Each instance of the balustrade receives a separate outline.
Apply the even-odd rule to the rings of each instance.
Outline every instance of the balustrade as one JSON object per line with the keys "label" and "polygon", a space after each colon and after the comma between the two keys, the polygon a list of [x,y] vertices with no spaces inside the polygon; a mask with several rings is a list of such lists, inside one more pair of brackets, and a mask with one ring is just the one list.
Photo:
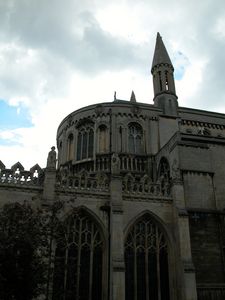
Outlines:
{"label": "balustrade", "polygon": [[208,286],[206,287],[199,287],[197,288],[198,300],[224,300],[225,298],[225,286]]}
{"label": "balustrade", "polygon": [[131,155],[125,154],[121,154],[119,155],[120,161],[120,167],[121,171],[139,172],[143,173],[147,171],[147,161],[146,156]]}

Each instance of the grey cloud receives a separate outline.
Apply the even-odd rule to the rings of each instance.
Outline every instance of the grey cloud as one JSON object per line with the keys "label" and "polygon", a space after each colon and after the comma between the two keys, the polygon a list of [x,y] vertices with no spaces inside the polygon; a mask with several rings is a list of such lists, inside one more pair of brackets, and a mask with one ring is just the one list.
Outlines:
{"label": "grey cloud", "polygon": [[4,8],[6,12],[1,18],[0,28],[4,29],[10,37],[12,41],[18,41],[24,46],[36,49],[48,51],[53,55],[57,56],[71,64],[75,68],[87,72],[96,72],[101,71],[108,67],[116,69],[123,67],[130,66],[130,64],[137,64],[134,47],[129,42],[116,38],[102,30],[91,12],[85,4],[81,8],[77,1],[67,1],[62,5],[63,1],[27,1],[23,0],[19,1],[14,0],[12,5],[5,4]]}
{"label": "grey cloud", "polygon": [[[207,106],[210,110],[215,104],[214,98],[220,103],[225,103],[225,95],[222,91],[224,83],[223,72],[225,65],[225,59],[223,54],[225,46],[223,40],[216,39],[212,30],[219,18],[224,18],[224,0],[218,0],[215,6],[214,0],[198,1],[174,0],[167,2],[161,0],[145,1],[140,2],[128,0],[135,7],[142,6],[144,13],[142,25],[149,29],[149,41],[141,45],[135,45],[127,40],[113,36],[101,28],[94,16],[96,7],[99,3],[106,6],[105,1],[84,0],[80,1],[69,0],[65,1],[57,0],[13,0],[9,1],[0,0],[0,39],[4,42],[12,42],[38,51],[40,65],[36,66],[37,77],[32,77],[37,82],[40,78],[44,73],[48,82],[47,89],[51,89],[57,93],[60,81],[74,70],[79,71],[91,76],[99,72],[109,70],[121,70],[125,68],[132,68],[142,73],[148,71],[148,77],[150,73],[151,58],[154,46],[156,31],[160,31],[162,35],[171,57],[174,55],[170,41],[179,41],[180,50],[190,63],[195,59],[206,57],[209,61],[204,74],[203,84],[199,87],[198,94],[190,100],[190,105],[202,107]],[[15,81],[10,82],[9,78],[5,78],[6,84],[15,86]],[[180,100],[182,106],[182,95],[178,95]],[[182,64],[178,66],[182,68]]]}

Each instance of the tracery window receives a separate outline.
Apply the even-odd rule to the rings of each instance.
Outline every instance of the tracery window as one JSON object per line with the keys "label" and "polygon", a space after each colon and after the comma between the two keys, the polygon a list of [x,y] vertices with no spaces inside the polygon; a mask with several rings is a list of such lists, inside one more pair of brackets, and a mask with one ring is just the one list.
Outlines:
{"label": "tracery window", "polygon": [[88,126],[83,125],[85,126],[79,127],[79,128],[77,144],[77,160],[79,160],[93,157],[94,139],[94,133],[93,129],[91,125],[86,125]]}
{"label": "tracery window", "polygon": [[73,159],[74,141],[74,137],[72,133],[68,136],[67,145],[67,160],[71,160]]}
{"label": "tracery window", "polygon": [[128,234],[125,244],[125,262],[126,270],[125,274],[126,282],[126,300],[170,300],[169,291],[168,264],[168,247],[166,239],[162,231],[147,213],[141,219],[134,224]]}
{"label": "tracery window", "polygon": [[128,128],[129,130],[129,152],[136,154],[141,153],[142,153],[143,149],[143,132],[142,128],[139,124],[133,123],[131,123]]}
{"label": "tracery window", "polygon": [[102,282],[103,278],[102,274],[103,268],[103,239],[97,224],[82,210],[76,210],[73,214],[69,216],[63,224],[57,228],[58,237],[57,238],[57,245],[55,253],[53,284],[53,300],[102,300]]}

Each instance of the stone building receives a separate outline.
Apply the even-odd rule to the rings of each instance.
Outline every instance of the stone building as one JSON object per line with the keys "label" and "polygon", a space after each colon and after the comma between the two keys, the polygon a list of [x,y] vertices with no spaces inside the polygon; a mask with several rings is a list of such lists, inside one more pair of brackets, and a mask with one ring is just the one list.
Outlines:
{"label": "stone building", "polygon": [[225,196],[225,114],[183,107],[178,105],[174,79],[174,69],[161,37],[158,33],[151,72],[153,77],[154,93],[154,104],[138,102],[133,91],[129,102],[115,98],[113,102],[87,106],[73,112],[62,121],[57,132],[57,142],[58,156],[53,146],[49,153],[46,168],[42,170],[37,164],[27,172],[19,162],[7,170],[1,161],[0,190],[1,207],[4,203],[26,201],[47,207],[55,203],[60,204],[60,217],[64,226],[60,238],[52,243],[51,263],[52,275],[49,282],[48,299],[57,300],[126,300],[218,300],[225,299],[225,243],[224,220]]}

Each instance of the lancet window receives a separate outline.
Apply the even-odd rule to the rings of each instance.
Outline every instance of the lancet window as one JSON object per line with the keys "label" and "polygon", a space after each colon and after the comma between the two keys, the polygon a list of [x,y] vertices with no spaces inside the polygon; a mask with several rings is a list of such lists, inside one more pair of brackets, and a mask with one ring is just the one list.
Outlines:
{"label": "lancet window", "polygon": [[103,292],[102,289],[103,273],[103,240],[102,235],[98,226],[83,210],[76,210],[73,214],[69,216],[63,224],[57,228],[57,244],[55,253],[53,282],[53,300],[101,300]]}
{"label": "lancet window", "polygon": [[106,126],[105,125],[101,125],[100,127],[99,125],[98,132],[98,141],[99,139],[98,145],[98,149],[99,153],[104,153],[108,151],[109,150],[108,147],[108,131]]}
{"label": "lancet window", "polygon": [[77,145],[77,160],[80,160],[93,157],[94,139],[94,132],[92,126],[88,124],[89,125],[85,126],[86,125],[79,127]]}
{"label": "lancet window", "polygon": [[71,160],[73,159],[74,145],[74,137],[72,133],[68,136],[67,145],[67,160]]}
{"label": "lancet window", "polygon": [[125,274],[126,284],[126,300],[170,300],[169,286],[168,265],[168,245],[165,236],[158,225],[154,222],[149,214],[145,214],[142,218],[137,221],[132,227],[127,236],[125,244],[125,264],[126,270]]}
{"label": "lancet window", "polygon": [[142,128],[139,124],[135,123],[131,123],[128,128],[129,132],[129,151],[130,153],[139,154],[143,152],[143,132]]}

